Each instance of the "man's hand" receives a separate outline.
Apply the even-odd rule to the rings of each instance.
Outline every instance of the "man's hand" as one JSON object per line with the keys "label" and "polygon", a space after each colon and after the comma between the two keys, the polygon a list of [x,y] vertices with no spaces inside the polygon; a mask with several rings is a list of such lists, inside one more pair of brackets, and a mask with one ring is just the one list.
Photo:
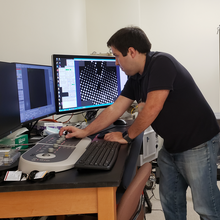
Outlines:
{"label": "man's hand", "polygon": [[110,132],[112,133],[107,133],[104,137],[104,139],[108,141],[117,142],[121,144],[126,144],[128,143],[123,137],[121,132]]}
{"label": "man's hand", "polygon": [[67,133],[65,137],[68,138],[73,138],[71,137],[79,138],[83,138],[87,136],[87,132],[84,130],[79,129],[73,126],[65,126],[67,127],[62,127],[59,132],[60,137],[62,135],[64,134],[62,133],[66,131]]}

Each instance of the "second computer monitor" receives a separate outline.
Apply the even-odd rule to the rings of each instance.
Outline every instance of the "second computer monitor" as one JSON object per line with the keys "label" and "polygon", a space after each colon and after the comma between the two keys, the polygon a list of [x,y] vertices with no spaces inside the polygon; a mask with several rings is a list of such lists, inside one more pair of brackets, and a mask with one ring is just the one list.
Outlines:
{"label": "second computer monitor", "polygon": [[56,113],[55,95],[54,88],[54,82],[53,75],[52,66],[41,65],[29,64],[18,63],[14,63],[16,69],[17,81],[18,95],[19,99],[20,119],[21,123],[24,124],[49,116]]}
{"label": "second computer monitor", "polygon": [[77,111],[84,111],[93,109],[102,108],[106,107],[112,104],[117,98],[120,94],[127,80],[127,77],[120,67],[115,65],[115,57],[109,56],[93,56],[89,55],[85,56],[75,55],[53,55],[53,65],[54,69],[57,100],[57,113],[65,113]]}

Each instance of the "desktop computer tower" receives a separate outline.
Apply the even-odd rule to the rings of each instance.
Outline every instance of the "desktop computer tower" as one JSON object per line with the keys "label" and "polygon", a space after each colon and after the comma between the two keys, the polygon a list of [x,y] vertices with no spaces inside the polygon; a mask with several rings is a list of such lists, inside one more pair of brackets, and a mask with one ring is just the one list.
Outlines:
{"label": "desktop computer tower", "polygon": [[158,155],[159,147],[160,149],[159,144],[158,136],[156,133],[152,128],[150,125],[144,132],[143,139],[143,143],[141,151],[139,157],[138,166],[142,166],[143,164],[147,162],[151,162],[151,161],[156,159]]}

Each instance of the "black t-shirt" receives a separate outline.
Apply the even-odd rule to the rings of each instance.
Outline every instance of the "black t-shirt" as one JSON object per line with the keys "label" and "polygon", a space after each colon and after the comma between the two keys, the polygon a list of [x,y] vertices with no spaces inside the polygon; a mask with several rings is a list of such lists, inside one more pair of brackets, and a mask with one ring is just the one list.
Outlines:
{"label": "black t-shirt", "polygon": [[146,58],[146,62],[144,71],[142,75],[137,74],[129,78],[121,94],[121,95],[134,100],[145,102],[148,92],[158,90],[170,90],[170,92],[159,115],[152,124],[153,129],[164,139],[164,147],[171,153],[176,153],[185,151],[201,144],[209,140],[219,133],[219,128],[214,113],[205,99],[189,73],[175,58],[168,54],[159,52],[150,52]]}

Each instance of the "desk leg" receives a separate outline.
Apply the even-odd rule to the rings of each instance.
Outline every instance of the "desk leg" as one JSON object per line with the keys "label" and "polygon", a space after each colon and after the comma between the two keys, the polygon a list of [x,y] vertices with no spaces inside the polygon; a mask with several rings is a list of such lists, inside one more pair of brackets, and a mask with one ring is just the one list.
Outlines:
{"label": "desk leg", "polygon": [[97,189],[98,201],[98,220],[116,220],[116,187],[102,187],[104,188],[99,188]]}

